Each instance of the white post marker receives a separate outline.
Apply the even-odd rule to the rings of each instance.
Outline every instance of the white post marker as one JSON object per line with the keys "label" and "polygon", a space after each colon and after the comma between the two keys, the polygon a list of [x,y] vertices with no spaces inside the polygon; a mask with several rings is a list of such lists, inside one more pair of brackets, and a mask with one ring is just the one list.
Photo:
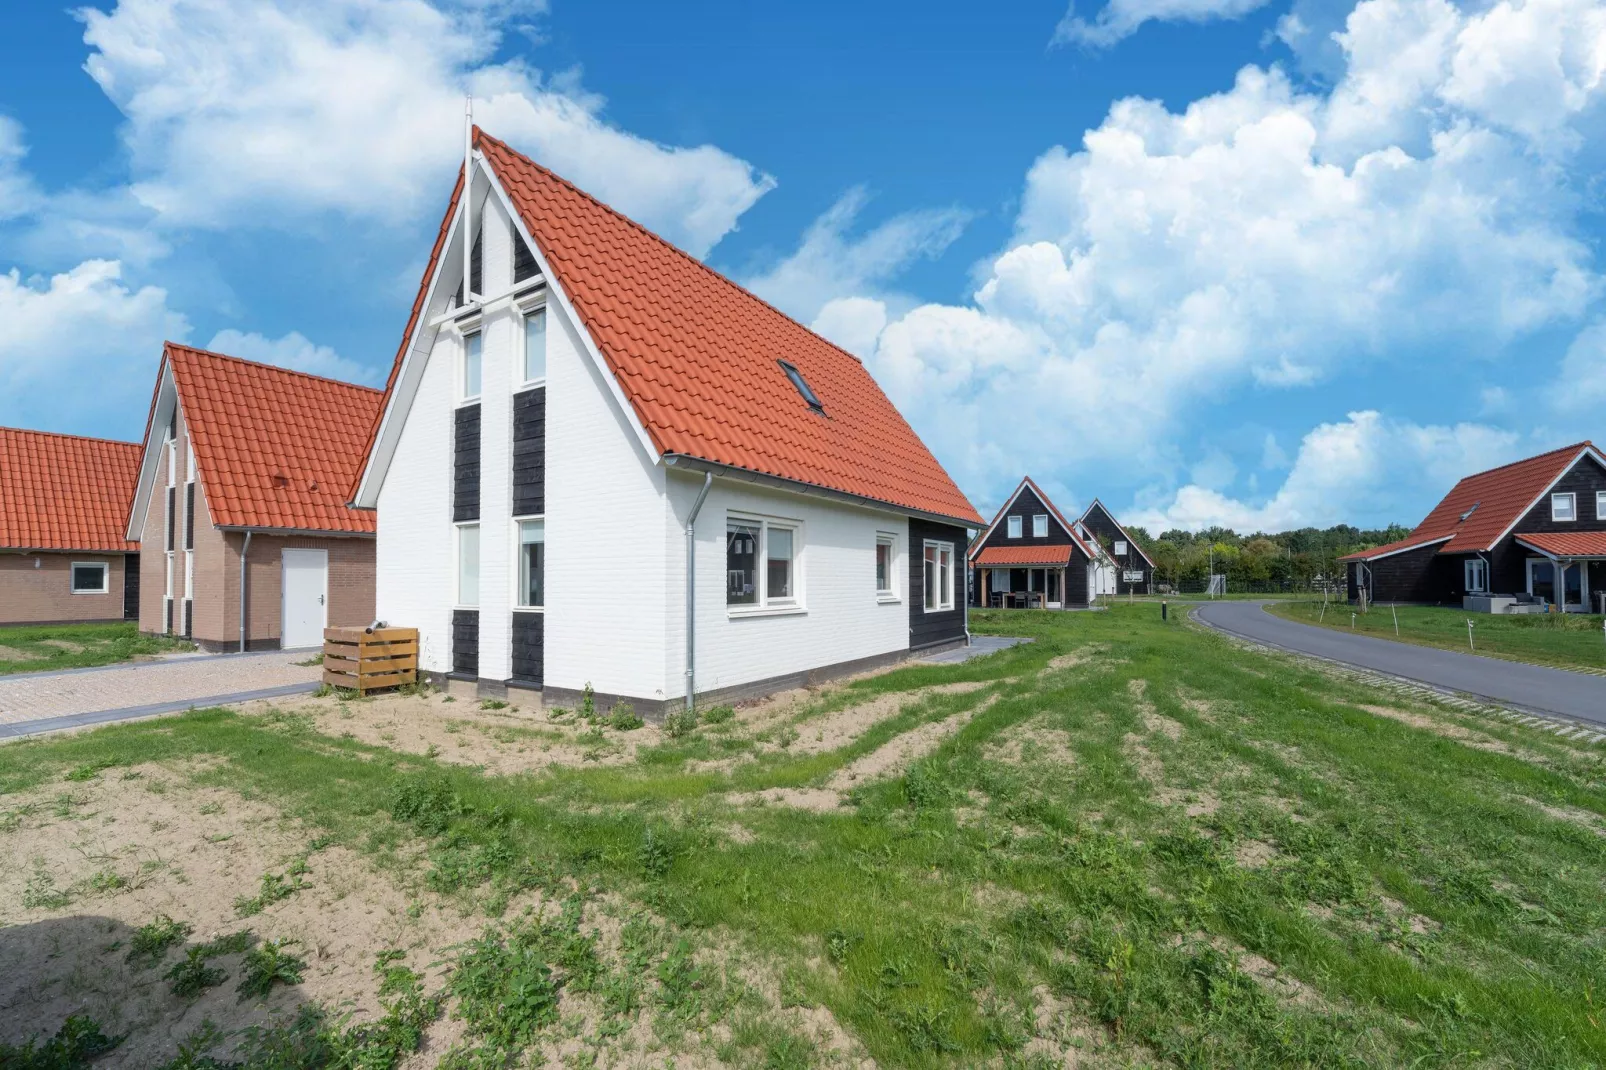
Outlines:
{"label": "white post marker", "polygon": [[1469,645],[1469,649],[1475,653],[1475,646],[1473,640],[1473,630],[1474,624],[1470,617],[1467,622]]}
{"label": "white post marker", "polygon": [[1391,613],[1393,616],[1394,629],[1398,638],[1399,636],[1399,628],[1397,616],[1397,608],[1391,605]]}
{"label": "white post marker", "polygon": [[1353,631],[1355,630],[1356,620],[1356,613],[1352,611],[1351,618],[1352,616],[1351,626]]}

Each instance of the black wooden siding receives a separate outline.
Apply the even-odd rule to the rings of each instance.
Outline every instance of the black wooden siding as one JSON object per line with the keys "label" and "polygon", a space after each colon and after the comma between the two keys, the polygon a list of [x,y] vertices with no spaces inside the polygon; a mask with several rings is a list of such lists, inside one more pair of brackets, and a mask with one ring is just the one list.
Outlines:
{"label": "black wooden siding", "polygon": [[[966,573],[964,559],[967,537],[966,529],[915,518],[909,520],[909,537],[910,647],[916,648],[965,637]],[[924,609],[924,542],[928,539],[952,543],[955,592],[952,611],[927,613]]]}
{"label": "black wooden siding", "polygon": [[453,610],[452,627],[452,674],[478,677],[479,617],[478,610]]}
{"label": "black wooden siding", "polygon": [[513,244],[513,278],[515,283],[521,282],[537,275],[538,270],[534,255],[521,236],[515,233]]}
{"label": "black wooden siding", "polygon": [[539,387],[513,395],[512,488],[513,498],[512,509],[514,516],[544,515],[545,387]]}
{"label": "black wooden siding", "polygon": [[[1006,510],[996,529],[984,542],[984,546],[1072,546],[1073,542],[1050,508],[1028,487],[1024,487]],[[1047,537],[1036,538],[1031,535],[1033,515],[1048,515]],[[1022,538],[1013,539],[1008,536],[1008,516],[1020,516],[1022,525]]]}
{"label": "black wooden siding", "polygon": [[184,549],[189,550],[194,550],[195,500],[195,484],[193,481],[186,483],[185,530],[185,540]]}
{"label": "black wooden siding", "polygon": [[537,612],[515,612],[512,616],[512,679],[518,682],[530,684],[538,687],[542,685],[544,664],[543,660],[544,614]]}
{"label": "black wooden siding", "polygon": [[1086,606],[1090,604],[1090,596],[1088,570],[1089,562],[1085,555],[1079,550],[1073,550],[1070,563],[1065,572],[1064,606]]}
{"label": "black wooden siding", "polygon": [[461,406],[455,411],[454,438],[453,518],[457,522],[478,520],[480,516],[480,456],[481,408],[479,404]]}
{"label": "black wooden siding", "polygon": [[[1597,515],[1595,496],[1597,491],[1606,490],[1606,471],[1591,458],[1585,457],[1562,477],[1552,489],[1544,495],[1537,505],[1519,520],[1512,531],[1490,554],[1490,588],[1496,593],[1513,593],[1527,590],[1526,564],[1527,558],[1541,555],[1517,544],[1513,536],[1525,533],[1573,533],[1606,531],[1606,520]],[[1551,520],[1551,494],[1567,492],[1576,494],[1575,514],[1579,519],[1573,522],[1556,522]]]}
{"label": "black wooden siding", "polygon": [[[1110,555],[1116,564],[1116,591],[1123,596],[1135,589],[1139,593],[1147,593],[1151,568],[1136,548],[1136,543],[1123,533],[1119,525],[1100,503],[1095,503],[1083,520],[1084,525],[1097,536],[1102,537]],[[1128,583],[1124,578],[1124,574],[1128,569],[1143,572],[1143,578],[1135,583]],[[1127,549],[1126,554],[1115,554],[1113,549],[1115,541],[1126,541]]]}
{"label": "black wooden siding", "polygon": [[136,553],[125,554],[124,563],[124,620],[137,620],[139,612],[140,572],[140,555]]}

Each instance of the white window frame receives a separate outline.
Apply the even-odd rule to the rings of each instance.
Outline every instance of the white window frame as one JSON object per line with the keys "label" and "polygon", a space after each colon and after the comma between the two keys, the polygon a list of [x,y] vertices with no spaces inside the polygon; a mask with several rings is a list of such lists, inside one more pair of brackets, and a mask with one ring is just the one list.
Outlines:
{"label": "white window frame", "polygon": [[[1557,492],[1551,494],[1551,521],[1557,523],[1577,522],[1577,495],[1573,492]],[[1569,515],[1565,517],[1557,516],[1557,503],[1564,499],[1569,503],[1567,507]]]}
{"label": "white window frame", "polygon": [[876,532],[876,551],[878,555],[882,546],[888,547],[887,586],[883,589],[878,583],[876,592],[878,603],[895,603],[900,601],[898,582],[898,565],[897,538],[896,534],[887,532]]}
{"label": "white window frame", "polygon": [[[481,321],[476,319],[469,323],[459,325],[460,343],[456,365],[457,369],[455,388],[458,406],[463,406],[479,402],[484,392],[484,338]],[[470,341],[478,337],[480,348],[479,365],[479,391],[469,394],[467,388],[467,381]]]}
{"label": "white window frame", "polygon": [[1128,552],[1128,543],[1124,540],[1114,540],[1112,551],[1114,555],[1121,556],[1125,556]]}
{"label": "white window frame", "polygon": [[1046,538],[1048,535],[1048,514],[1034,514],[1032,518],[1032,538]]}
{"label": "white window frame", "polygon": [[1018,539],[1022,538],[1022,526],[1023,518],[1019,515],[1011,515],[1007,517],[1007,538],[1012,539]]}
{"label": "white window frame", "polygon": [[[479,610],[481,596],[483,592],[483,556],[479,553],[483,548],[483,542],[480,538],[481,532],[479,521],[454,523],[453,554],[452,562],[453,568],[454,608]],[[473,602],[463,601],[463,537],[465,529],[473,528],[476,536],[476,583],[479,589],[475,593]]]}
{"label": "white window frame", "polygon": [[1488,563],[1482,558],[1475,557],[1464,560],[1463,565],[1464,586],[1467,593],[1488,593]]}
{"label": "white window frame", "polygon": [[[735,511],[728,511],[725,526],[721,529],[722,535],[727,532],[731,522],[759,527],[760,531],[756,560],[757,601],[751,605],[726,605],[728,618],[806,614],[804,580],[804,548],[806,544],[802,520]],[[768,569],[770,533],[774,529],[790,530],[793,539],[791,563],[792,594],[783,598],[772,598],[768,589]],[[723,559],[719,575],[726,576]]]}
{"label": "white window frame", "polygon": [[186,482],[194,482],[196,478],[196,464],[192,441],[186,439],[186,454],[187,458],[186,469]]}
{"label": "white window frame", "polygon": [[1602,522],[1606,522],[1606,490],[1601,491],[1597,491],[1595,495],[1595,518],[1598,523]]}
{"label": "white window frame", "polygon": [[[922,552],[922,581],[921,602],[923,613],[951,612],[955,607],[955,583],[954,543],[945,541],[928,539],[923,541]],[[938,601],[935,608],[927,604],[925,596],[925,581],[924,570],[930,567],[931,563],[926,556],[926,550],[937,549],[939,556],[939,568],[937,597]],[[942,590],[943,585],[940,567],[940,556],[945,550],[948,555],[948,562],[946,590]]]}
{"label": "white window frame", "polygon": [[515,366],[515,378],[519,389],[544,384],[548,377],[545,370],[550,351],[550,345],[547,346],[547,353],[543,354],[543,374],[533,378],[526,377],[528,336],[527,331],[527,320],[539,313],[545,321],[543,337],[550,340],[551,318],[547,310],[547,305],[544,296],[537,300],[519,306],[520,317],[519,324],[519,358]]}
{"label": "white window frame", "polygon": [[[81,562],[75,561],[70,563],[69,576],[69,590],[72,595],[102,595],[110,593],[109,580],[109,564],[105,562]],[[78,568],[96,568],[100,570],[101,576],[101,586],[97,589],[78,590],[73,585],[74,574]]]}
{"label": "white window frame", "polygon": [[[541,523],[543,531],[542,543],[545,544],[544,514],[516,516],[512,522],[512,545],[515,549],[515,558],[511,574],[513,589],[510,601],[515,612],[534,613],[543,613],[545,609],[544,603],[540,606],[529,606],[521,604],[522,591],[523,587],[520,574],[522,566],[522,541],[521,526],[526,523],[537,522]],[[543,600],[545,586],[543,577]]]}

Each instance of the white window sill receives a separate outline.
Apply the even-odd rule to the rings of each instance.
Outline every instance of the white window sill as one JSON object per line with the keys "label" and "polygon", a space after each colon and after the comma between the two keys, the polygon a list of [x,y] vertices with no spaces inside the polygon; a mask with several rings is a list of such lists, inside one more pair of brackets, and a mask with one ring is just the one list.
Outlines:
{"label": "white window sill", "polygon": [[806,607],[798,605],[783,605],[781,606],[770,606],[728,609],[727,614],[730,619],[739,619],[807,615]]}
{"label": "white window sill", "polygon": [[513,606],[513,612],[538,613],[544,613],[544,606]]}
{"label": "white window sill", "polygon": [[481,403],[482,395],[474,395],[474,396],[462,398],[456,402],[455,407],[460,408]]}
{"label": "white window sill", "polygon": [[878,604],[897,604],[901,603],[902,599],[894,594],[878,594],[877,599]]}
{"label": "white window sill", "polygon": [[514,387],[515,392],[521,392],[532,389],[546,386],[547,381],[545,377],[536,379],[522,381]]}
{"label": "white window sill", "polygon": [[74,590],[69,593],[76,595],[104,595],[109,593],[109,590],[103,589],[101,590]]}

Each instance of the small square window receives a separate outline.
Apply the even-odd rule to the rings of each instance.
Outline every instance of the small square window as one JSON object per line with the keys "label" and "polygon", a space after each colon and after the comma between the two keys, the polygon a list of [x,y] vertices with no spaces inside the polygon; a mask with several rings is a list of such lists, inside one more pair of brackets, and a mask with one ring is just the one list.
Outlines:
{"label": "small square window", "polygon": [[1113,544],[1113,553],[1118,556],[1122,556],[1126,555],[1128,547],[1126,542],[1122,540],[1115,540]]}
{"label": "small square window", "polygon": [[1571,522],[1576,520],[1576,496],[1573,492],[1552,494],[1551,498],[1552,520],[1556,522]]}
{"label": "small square window", "polygon": [[524,327],[523,380],[529,382],[546,379],[546,312],[544,307],[537,307],[524,312]]}
{"label": "small square window", "polygon": [[878,595],[884,598],[892,597],[895,593],[893,582],[895,551],[895,540],[893,536],[884,534],[877,537],[875,560],[876,588]]}
{"label": "small square window", "polygon": [[480,545],[478,524],[458,524],[457,555],[457,604],[464,607],[475,607],[479,606],[480,584]]}
{"label": "small square window", "polygon": [[521,608],[541,608],[544,604],[544,521],[532,520],[519,522],[519,584],[517,605]]}
{"label": "small square window", "polygon": [[1595,498],[1595,518],[1597,522],[1606,522],[1606,491],[1597,491]]}
{"label": "small square window", "polygon": [[1046,538],[1048,534],[1048,516],[1044,514],[1033,515],[1032,522],[1032,533],[1034,538]]}
{"label": "small square window", "polygon": [[84,563],[74,562],[71,567],[71,591],[75,594],[104,594],[109,592],[108,575],[109,571],[107,563]]}
{"label": "small square window", "polygon": [[1022,537],[1022,517],[1017,515],[1010,515],[1008,519],[1007,537],[1011,539],[1018,539]]}
{"label": "small square window", "polygon": [[479,397],[481,393],[483,344],[481,333],[476,333],[465,336],[464,343],[463,373],[461,384],[462,398],[466,400]]}

